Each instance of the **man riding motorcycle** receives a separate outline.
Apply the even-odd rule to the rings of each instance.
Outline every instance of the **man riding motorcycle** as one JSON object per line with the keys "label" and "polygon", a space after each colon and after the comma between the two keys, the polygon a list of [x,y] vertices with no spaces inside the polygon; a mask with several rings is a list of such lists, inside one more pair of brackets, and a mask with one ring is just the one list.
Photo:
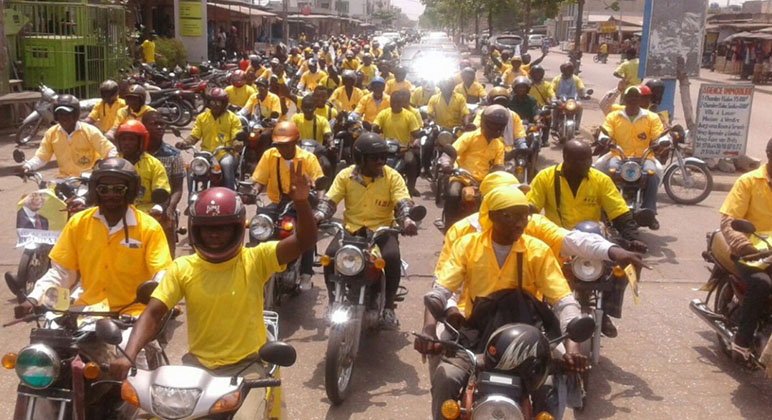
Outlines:
{"label": "man riding motorcycle", "polygon": [[[451,145],[441,145],[443,152],[449,156],[449,161],[443,162],[443,171],[452,172],[452,165],[455,161],[461,169],[468,170],[478,183],[496,166],[503,165],[505,157],[504,145],[501,140],[502,135],[507,125],[512,119],[510,111],[499,105],[492,105],[485,108],[482,115],[481,127],[471,132],[465,133]],[[450,226],[460,219],[459,208],[463,186],[460,181],[452,180],[448,187],[445,205],[445,225]]]}
{"label": "man riding motorcycle", "polygon": [[455,86],[454,92],[461,94],[464,98],[466,103],[475,104],[479,102],[485,95],[485,89],[483,85],[476,81],[475,75],[476,73],[472,67],[467,67],[462,70],[461,75],[462,81]]}
{"label": "man riding motorcycle", "polygon": [[80,111],[79,99],[66,93],[58,96],[53,106],[55,119],[57,123],[46,131],[43,139],[34,156],[22,165],[22,172],[28,172],[35,171],[47,163],[52,157],[56,157],[59,170],[57,177],[75,177],[80,176],[82,172],[90,170],[97,160],[115,156],[117,152],[114,145],[106,139],[97,128],[87,123],[78,122]]}
{"label": "man riding motorcycle", "polygon": [[84,121],[97,127],[101,132],[105,133],[113,127],[115,119],[119,110],[126,106],[125,100],[118,98],[119,88],[118,83],[113,80],[106,80],[101,84],[99,89],[101,98],[94,106],[92,110]]}
{"label": "man riding motorcycle", "polygon": [[[175,147],[181,150],[188,149],[201,140],[201,150],[212,152],[219,146],[228,146],[239,147],[241,142],[237,137],[242,133],[242,126],[238,117],[232,112],[227,110],[228,102],[228,96],[222,88],[213,88],[207,96],[208,110],[197,116],[189,136],[183,141],[177,142]],[[224,187],[235,190],[236,184],[235,174],[236,168],[236,162],[233,153],[222,153],[221,156],[216,156],[222,169]]]}
{"label": "man riding motorcycle", "polygon": [[[585,87],[581,79],[574,74],[574,65],[571,61],[563,63],[560,67],[560,75],[553,78],[552,85],[556,98],[562,98],[577,99],[585,97]],[[578,109],[576,129],[578,130],[581,125],[582,113],[582,109]],[[556,110],[552,120],[555,127],[559,119]]]}
{"label": "man riding motorcycle", "polygon": [[147,111],[155,109],[146,104],[147,96],[147,92],[145,88],[138,84],[132,84],[128,89],[124,96],[126,106],[120,109],[117,113],[112,127],[105,135],[107,138],[112,140],[114,137],[114,132],[121,123],[128,119],[132,119],[141,120],[142,117]]}
{"label": "man riding motorcycle", "polygon": [[[512,117],[511,123],[508,123],[502,135],[502,140],[505,146],[511,148],[517,141],[526,137],[526,133],[520,116],[515,112],[510,110]],[[508,90],[503,87],[495,87],[488,92],[487,101],[488,105],[498,105],[506,107],[510,100]],[[478,113],[473,123],[477,127],[481,127],[482,113]],[[505,160],[509,160],[510,156],[505,156]]]}
{"label": "man riding motorcycle", "polygon": [[407,69],[402,66],[398,66],[394,71],[394,78],[386,81],[385,94],[391,95],[395,92],[401,90],[406,90],[410,93],[413,89],[413,85],[410,81],[406,80],[407,73]]}
{"label": "man riding motorcycle", "polygon": [[513,111],[518,114],[521,119],[527,122],[535,122],[535,121],[539,114],[539,109],[537,101],[533,97],[529,96],[529,92],[531,89],[531,81],[526,77],[520,77],[516,78],[513,86],[513,95],[509,103],[509,108]]}
{"label": "man riding motorcycle", "polygon": [[542,66],[536,65],[531,68],[529,75],[532,83],[530,88],[529,95],[537,101],[537,107],[543,107],[552,103],[555,98],[555,93],[552,84],[544,79],[545,71]]}
{"label": "man riding motorcycle", "polygon": [[455,86],[453,79],[445,79],[440,84],[440,91],[431,97],[427,105],[427,114],[433,120],[442,128],[446,130],[451,130],[458,126],[466,126],[469,122],[469,110],[466,105],[466,101],[462,95],[454,91]]}
{"label": "man riding motorcycle", "polygon": [[[487,193],[481,207],[479,221],[483,231],[461,237],[454,245],[449,259],[436,274],[433,292],[448,300],[456,290],[463,288],[467,293],[464,303],[464,317],[469,317],[473,313],[475,300],[505,289],[520,289],[533,298],[541,294],[552,307],[563,331],[571,320],[581,315],[580,307],[561,271],[559,263],[546,244],[523,233],[529,221],[530,209],[527,199],[521,191],[511,186],[500,186]],[[460,357],[450,357],[441,362],[432,376],[432,415],[435,420],[443,419],[441,407],[447,399],[457,399],[469,376],[469,361]],[[576,342],[566,340],[564,361],[569,370],[585,371],[587,361]],[[547,401],[554,388],[548,386],[533,394],[535,412],[546,411],[557,411]],[[415,346],[419,352],[426,353],[431,351],[433,343],[418,337]],[[423,331],[434,332],[436,322],[431,314],[427,312]]]}
{"label": "man riding motorcycle", "polygon": [[435,85],[434,81],[428,79],[419,83],[418,87],[413,91],[410,98],[410,102],[411,106],[418,108],[428,105],[430,98],[439,92]]}
{"label": "man riding motorcycle", "polygon": [[518,56],[514,56],[510,61],[510,67],[502,73],[502,84],[506,86],[513,86],[514,81],[519,77],[528,77],[528,72],[522,68],[522,58]]}
{"label": "man riding motorcycle", "polygon": [[256,80],[257,93],[251,95],[244,106],[239,112],[240,115],[248,116],[256,114],[255,110],[259,111],[259,116],[264,119],[277,119],[281,114],[281,99],[275,94],[268,91],[269,85],[268,79],[261,77]]}
{"label": "man riding motorcycle", "polygon": [[[380,227],[391,226],[394,219],[399,219],[403,234],[414,237],[417,233],[417,225],[408,215],[414,204],[400,174],[385,165],[388,148],[385,141],[375,133],[365,133],[356,140],[353,147],[354,158],[356,163],[338,173],[331,187],[319,204],[315,216],[317,221],[328,219],[334,215],[337,205],[341,200],[345,200],[344,221],[345,228],[348,234],[355,235],[377,230]],[[398,237],[392,233],[381,236],[376,242],[385,261],[385,273],[386,285],[385,308],[382,322],[387,326],[394,328],[399,325],[394,309],[401,276],[401,261]],[[327,285],[330,309],[332,308],[333,274],[333,267],[329,264],[325,269],[325,281]],[[339,248],[342,237],[333,239],[325,254],[333,257]]]}
{"label": "man riding motorcycle", "polygon": [[301,139],[313,139],[321,145],[327,145],[332,137],[332,133],[329,122],[326,118],[315,113],[317,109],[313,96],[308,95],[301,99],[300,106],[302,113],[297,113],[291,118],[291,122],[297,127]]}
{"label": "man riding motorcycle", "polygon": [[319,70],[317,60],[312,58],[307,61],[308,70],[303,73],[298,84],[298,89],[302,91],[305,90],[313,91],[319,83],[324,76],[326,76],[326,72]]}
{"label": "man riding motorcycle", "polygon": [[373,123],[379,112],[390,107],[390,96],[384,93],[385,85],[384,79],[380,77],[374,77],[370,84],[370,89],[371,93],[365,95],[360,101],[355,110],[355,112],[363,117],[363,121],[369,125]]}
{"label": "man riding motorcycle", "polygon": [[[625,109],[609,113],[606,118],[601,130],[610,136],[628,158],[641,158],[645,149],[649,147],[653,141],[659,137],[664,131],[662,123],[658,115],[640,107],[641,90],[636,86],[631,86],[625,92]],[[657,167],[652,154],[642,164],[642,172],[655,171],[655,176],[648,176],[642,207],[653,210],[656,215],[657,205],[657,191],[659,183],[659,178],[656,174]],[[612,156],[608,163],[608,168],[619,170],[622,163],[618,153],[612,150]],[[649,227],[652,231],[659,229],[659,222],[654,218]]]}
{"label": "man riding motorcycle", "polygon": [[766,145],[767,163],[755,170],[741,176],[734,184],[719,211],[721,216],[720,227],[731,251],[736,268],[740,275],[745,286],[745,295],[740,307],[739,327],[732,342],[731,348],[737,358],[747,363],[751,355],[750,349],[762,310],[772,292],[772,281],[768,272],[743,265],[738,258],[759,252],[748,236],[732,229],[731,223],[735,219],[745,219],[754,224],[757,232],[762,233],[772,232],[772,174],[772,139]]}
{"label": "man riding motorcycle", "polygon": [[362,73],[363,77],[362,84],[363,82],[363,86],[369,86],[371,82],[374,78],[378,76],[378,71],[377,66],[373,64],[373,56],[369,54],[364,54],[362,59],[362,63],[357,69],[357,71]]}
{"label": "man riding motorcycle", "polygon": [[[276,206],[284,205],[290,197],[290,165],[299,166],[303,175],[313,183],[323,176],[323,171],[315,155],[298,147],[297,143],[300,137],[300,133],[293,122],[281,122],[273,129],[272,136],[274,147],[267,150],[261,158],[252,176],[258,187],[258,194],[265,191],[271,205]],[[300,270],[301,276],[300,288],[307,291],[312,287],[311,278],[313,274],[313,262],[314,252],[311,250],[304,253],[301,262]]]}
{"label": "man riding motorcycle", "polygon": [[246,84],[246,76],[243,70],[235,70],[230,78],[232,84],[224,88],[229,100],[229,105],[240,108],[244,107],[247,102],[256,92],[252,87]]}
{"label": "man riding motorcycle", "polygon": [[404,158],[406,166],[407,182],[408,190],[412,197],[420,194],[415,187],[420,165],[419,157],[412,148],[415,144],[414,140],[419,137],[422,121],[417,120],[415,115],[404,107],[409,106],[409,92],[404,90],[398,90],[391,95],[390,108],[380,111],[373,124],[373,132],[381,134],[388,139],[394,139],[399,140],[400,144],[409,148],[405,153]]}
{"label": "man riding motorcycle", "polygon": [[356,80],[356,75],[354,71],[350,70],[343,71],[342,80],[342,86],[335,89],[330,97],[330,102],[332,102],[339,111],[353,112],[364,95],[361,89],[360,89],[355,86]]}
{"label": "man riding motorcycle", "polygon": [[360,62],[355,56],[353,51],[349,50],[345,55],[345,59],[341,62],[341,70],[352,70],[356,71],[360,66]]}
{"label": "man riding motorcycle", "polygon": [[[243,248],[243,239],[246,208],[236,193],[225,188],[215,187],[203,191],[191,208],[190,237],[195,254],[179,258],[171,265],[153,294],[145,311],[137,322],[126,347],[126,356],[111,363],[110,370],[115,377],[122,379],[126,377],[139,350],[158,332],[163,316],[181,300],[185,298],[188,329],[189,352],[182,357],[183,364],[207,370],[215,376],[243,376],[251,380],[264,375],[264,365],[258,362],[257,350],[266,342],[266,331],[263,318],[263,286],[272,274],[282,270],[285,265],[315,245],[316,229],[308,200],[309,184],[298,165],[290,171],[290,197],[294,202],[298,217],[295,232],[284,240],[263,243],[253,248]],[[252,391],[247,395],[234,419],[254,419],[265,395]]]}

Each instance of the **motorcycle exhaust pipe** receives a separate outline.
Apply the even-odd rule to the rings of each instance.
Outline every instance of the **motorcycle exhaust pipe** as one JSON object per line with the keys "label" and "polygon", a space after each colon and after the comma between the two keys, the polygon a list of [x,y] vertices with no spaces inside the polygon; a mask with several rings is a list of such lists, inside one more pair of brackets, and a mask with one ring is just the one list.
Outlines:
{"label": "motorcycle exhaust pipe", "polygon": [[689,305],[690,309],[701,319],[705,322],[718,334],[725,340],[728,342],[732,341],[734,334],[730,330],[725,327],[725,322],[724,317],[714,312],[707,308],[706,304],[699,299],[693,299]]}

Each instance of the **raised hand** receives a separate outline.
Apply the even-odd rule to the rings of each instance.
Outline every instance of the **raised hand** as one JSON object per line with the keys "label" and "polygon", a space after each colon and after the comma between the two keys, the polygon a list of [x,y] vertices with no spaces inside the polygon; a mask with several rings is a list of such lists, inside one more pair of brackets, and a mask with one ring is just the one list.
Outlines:
{"label": "raised hand", "polygon": [[295,202],[300,202],[307,201],[311,190],[311,183],[307,177],[303,173],[303,168],[302,161],[296,160],[290,169],[290,188],[289,197]]}

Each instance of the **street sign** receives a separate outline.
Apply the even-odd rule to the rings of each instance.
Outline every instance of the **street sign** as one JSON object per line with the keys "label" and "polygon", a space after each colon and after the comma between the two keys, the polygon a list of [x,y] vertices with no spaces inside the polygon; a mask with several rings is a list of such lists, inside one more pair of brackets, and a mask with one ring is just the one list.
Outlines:
{"label": "street sign", "polygon": [[310,6],[306,5],[304,5],[301,9],[301,11],[302,15],[306,16],[310,15],[312,11]]}
{"label": "street sign", "polygon": [[702,58],[702,48],[707,10],[707,0],[651,0],[653,4],[651,10],[651,19],[648,26],[648,38],[645,65],[645,76],[651,78],[676,79],[680,61],[683,69],[689,77],[698,77]]}
{"label": "street sign", "polygon": [[606,21],[608,22],[601,22],[599,26],[599,32],[602,33],[613,33],[617,32],[617,26],[615,22],[611,21]]}
{"label": "street sign", "polygon": [[200,37],[203,31],[202,8],[202,3],[199,1],[179,1],[179,32],[180,36],[189,37]]}
{"label": "street sign", "polygon": [[750,121],[751,109],[754,88],[753,84],[701,84],[697,108],[697,127],[694,145],[694,155],[703,158],[726,158],[737,157],[745,154]]}

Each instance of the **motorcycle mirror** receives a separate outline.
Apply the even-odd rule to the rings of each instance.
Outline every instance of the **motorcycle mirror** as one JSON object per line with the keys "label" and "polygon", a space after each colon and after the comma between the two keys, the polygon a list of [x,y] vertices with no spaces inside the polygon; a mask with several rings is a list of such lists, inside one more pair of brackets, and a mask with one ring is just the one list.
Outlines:
{"label": "motorcycle mirror", "polygon": [[731,223],[732,229],[739,232],[747,234],[752,234],[756,232],[756,229],[753,223],[747,220],[743,219],[734,219]]}
{"label": "motorcycle mirror", "polygon": [[447,299],[439,292],[435,290],[431,290],[424,295],[424,304],[425,306],[436,320],[441,321],[445,320],[445,307],[447,303]]}
{"label": "motorcycle mirror", "polygon": [[567,326],[567,333],[569,338],[573,341],[579,343],[583,342],[592,337],[595,330],[595,322],[592,317],[586,316],[573,319]]}
{"label": "motorcycle mirror", "polygon": [[13,158],[16,163],[22,163],[26,160],[25,153],[21,150],[16,148],[13,152]]}
{"label": "motorcycle mirror", "polygon": [[151,201],[152,203],[161,205],[167,203],[170,197],[170,193],[163,189],[159,188],[152,191],[151,194]]}
{"label": "motorcycle mirror", "polygon": [[157,282],[151,280],[144,282],[138,286],[136,293],[136,302],[146,305],[148,304],[152,295],[158,284]]}
{"label": "motorcycle mirror", "polygon": [[260,348],[258,354],[261,360],[271,364],[286,367],[292,366],[295,362],[297,357],[296,350],[289,344],[279,341],[272,341],[265,344]]}
{"label": "motorcycle mirror", "polygon": [[425,207],[420,205],[417,205],[412,207],[409,211],[409,217],[414,221],[420,221],[424,219],[427,213],[427,211]]}
{"label": "motorcycle mirror", "polygon": [[315,181],[315,188],[317,191],[326,190],[331,186],[332,181],[329,177],[325,176],[321,177]]}
{"label": "motorcycle mirror", "polygon": [[640,226],[650,226],[655,219],[655,215],[652,209],[639,209],[634,212],[633,217],[636,223]]}
{"label": "motorcycle mirror", "polygon": [[123,339],[121,330],[110,318],[102,318],[97,321],[95,327],[95,332],[98,339],[105,343],[113,345],[119,345]]}

